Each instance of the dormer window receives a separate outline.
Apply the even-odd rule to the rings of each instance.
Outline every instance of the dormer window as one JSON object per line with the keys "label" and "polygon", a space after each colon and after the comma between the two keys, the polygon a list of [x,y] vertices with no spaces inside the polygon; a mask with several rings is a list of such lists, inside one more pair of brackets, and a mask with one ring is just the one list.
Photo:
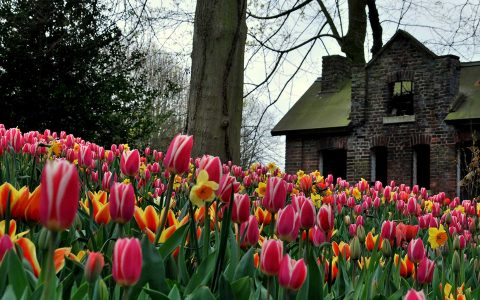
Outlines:
{"label": "dormer window", "polygon": [[388,109],[388,114],[391,116],[395,116],[414,115],[413,94],[414,85],[412,81],[397,81],[390,84],[390,93],[391,97]]}

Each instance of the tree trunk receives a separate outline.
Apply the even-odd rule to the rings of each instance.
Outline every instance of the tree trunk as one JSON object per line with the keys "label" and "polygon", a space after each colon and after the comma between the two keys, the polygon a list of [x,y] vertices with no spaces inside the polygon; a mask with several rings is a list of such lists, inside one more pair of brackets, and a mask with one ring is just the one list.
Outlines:
{"label": "tree trunk", "polygon": [[239,164],[240,152],[240,132],[242,116],[243,96],[244,54],[247,28],[245,21],[247,0],[197,0],[195,16],[192,58],[192,68],[188,106],[187,133],[194,136],[193,157],[205,154],[217,155],[224,161],[230,160]]}
{"label": "tree trunk", "polygon": [[347,34],[343,37],[340,45],[343,52],[351,59],[353,63],[365,63],[364,43],[365,41],[367,25],[366,8],[366,0],[348,0],[349,19],[349,23],[348,30]]}

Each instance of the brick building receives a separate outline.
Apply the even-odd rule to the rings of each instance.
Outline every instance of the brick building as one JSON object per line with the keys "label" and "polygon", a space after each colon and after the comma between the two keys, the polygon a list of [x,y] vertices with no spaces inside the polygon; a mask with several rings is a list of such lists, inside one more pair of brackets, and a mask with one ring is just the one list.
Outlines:
{"label": "brick building", "polygon": [[353,65],[344,57],[337,55],[323,57],[321,76],[303,95],[272,130],[272,135],[286,135],[286,170],[293,173],[299,169],[310,171],[318,169],[324,174],[332,173],[353,182],[363,178],[372,182],[378,180],[385,182],[391,180],[412,185],[418,184],[434,191],[444,191],[451,195],[461,192],[458,183],[464,174],[465,164],[470,158],[467,148],[472,142],[472,133],[480,128],[480,62],[461,63],[456,55],[438,56],[405,31],[399,30],[366,65]]}

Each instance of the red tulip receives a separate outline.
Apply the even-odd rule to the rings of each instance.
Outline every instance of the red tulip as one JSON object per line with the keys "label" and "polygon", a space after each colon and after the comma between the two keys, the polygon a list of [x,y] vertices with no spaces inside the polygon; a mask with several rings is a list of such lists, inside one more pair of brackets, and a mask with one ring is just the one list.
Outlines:
{"label": "red tulip", "polygon": [[316,211],[313,202],[309,199],[307,199],[302,205],[300,211],[300,224],[301,228],[306,229],[312,228],[315,224]]}
{"label": "red tulip", "polygon": [[[236,192],[238,191],[240,187],[240,183],[236,182],[236,178],[227,174],[224,174],[220,180],[220,182],[218,188],[215,193],[216,193],[217,197],[225,203],[229,203],[232,193]],[[233,184],[233,189],[232,187]]]}
{"label": "red tulip", "polygon": [[274,275],[278,274],[280,268],[280,264],[283,257],[283,245],[282,241],[271,239],[264,241],[261,251],[260,263],[262,272],[267,275]]}
{"label": "red tulip", "polygon": [[233,222],[241,224],[241,223],[245,222],[249,219],[250,213],[250,200],[248,194],[234,194],[234,199],[231,218]]}
{"label": "red tulip", "polygon": [[434,261],[431,260],[426,257],[424,257],[420,262],[418,265],[417,269],[416,278],[418,282],[423,284],[432,282],[435,265]]}
{"label": "red tulip", "polygon": [[407,211],[410,215],[414,215],[416,214],[417,206],[417,202],[415,198],[414,197],[410,197],[408,200],[407,205]]}
{"label": "red tulip", "polygon": [[278,235],[281,240],[290,242],[296,239],[298,235],[300,224],[299,215],[295,211],[292,205],[288,205],[283,209],[278,210],[278,217],[276,225],[276,231]]}
{"label": "red tulip", "polygon": [[408,246],[408,250],[407,252],[409,260],[415,263],[419,263],[425,256],[425,252],[424,245],[422,239],[418,238],[419,239],[412,239],[409,244]]}
{"label": "red tulip", "polygon": [[181,135],[179,134],[172,140],[170,144],[163,162],[164,166],[169,172],[173,172],[177,174],[188,172],[192,147],[193,147],[193,136]]}
{"label": "red tulip", "polygon": [[241,224],[239,234],[240,234],[241,244],[243,247],[247,245],[253,246],[257,244],[259,239],[259,230],[258,223],[255,216],[251,215],[248,220],[248,221]]}
{"label": "red tulip", "polygon": [[124,151],[121,156],[120,163],[120,169],[122,173],[126,176],[135,176],[139,172],[140,164],[140,156],[139,151],[136,149],[132,151]]}
{"label": "red tulip", "polygon": [[88,258],[86,262],[84,272],[86,280],[91,283],[95,282],[95,281],[101,273],[103,269],[105,263],[103,254],[100,252],[91,252],[88,256]]}
{"label": "red tulip", "polygon": [[382,239],[391,240],[392,240],[395,238],[396,232],[396,225],[394,221],[385,221],[382,223],[381,234]]}
{"label": "red tulip", "polygon": [[273,213],[277,212],[277,211],[285,206],[287,191],[287,183],[282,179],[278,177],[270,177],[267,182],[266,187],[266,192],[262,202],[263,206],[268,210]]}
{"label": "red tulip", "polygon": [[74,165],[65,160],[54,160],[46,163],[42,172],[41,182],[40,211],[40,220],[43,225],[50,230],[59,231],[70,227],[74,220],[77,212],[79,199],[80,186],[78,173]]}
{"label": "red tulip", "polygon": [[322,205],[317,215],[317,222],[319,229],[326,233],[333,229],[334,225],[334,213],[333,208],[329,205],[324,205],[326,204]]}
{"label": "red tulip", "polygon": [[424,294],[423,290],[417,291],[412,288],[407,293],[404,298],[404,300],[425,300],[426,298],[425,294]]}
{"label": "red tulip", "polygon": [[305,193],[310,193],[310,191],[312,187],[312,179],[309,175],[305,175],[307,176],[303,176],[299,181],[299,185],[302,192],[303,191]]}
{"label": "red tulip", "polygon": [[116,241],[113,252],[112,267],[112,274],[114,279],[119,285],[126,286],[132,286],[139,280],[142,268],[142,252],[139,240],[135,238],[123,238]]}
{"label": "red tulip", "polygon": [[307,269],[303,258],[297,261],[293,259],[287,254],[283,258],[280,265],[280,269],[278,275],[278,279],[280,286],[295,291],[300,289],[305,281],[307,274]]}
{"label": "red tulip", "polygon": [[214,156],[204,155],[201,159],[198,165],[196,172],[197,178],[200,171],[200,170],[204,170],[208,173],[210,182],[211,181],[215,181],[213,182],[219,183],[222,176],[222,164],[219,157]]}
{"label": "red tulip", "polygon": [[9,235],[7,233],[0,238],[0,263],[3,259],[4,255],[14,247],[13,243]]}
{"label": "red tulip", "polygon": [[80,148],[78,156],[78,164],[83,167],[87,167],[87,168],[91,166],[93,159],[93,154],[89,146],[87,146],[81,145]]}
{"label": "red tulip", "polygon": [[127,222],[132,218],[134,214],[135,200],[135,196],[132,184],[118,183],[113,183],[110,189],[109,202],[109,209],[112,220],[119,223],[123,224]]}

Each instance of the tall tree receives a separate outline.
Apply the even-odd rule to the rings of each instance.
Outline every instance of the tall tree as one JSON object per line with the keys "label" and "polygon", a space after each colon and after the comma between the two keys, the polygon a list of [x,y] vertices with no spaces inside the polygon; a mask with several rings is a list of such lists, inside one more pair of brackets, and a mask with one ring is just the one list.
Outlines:
{"label": "tall tree", "polygon": [[239,163],[240,155],[240,135],[242,115],[244,63],[244,54],[247,28],[245,21],[247,0],[197,0],[195,15],[192,57],[192,65],[187,122],[187,132],[195,137],[194,155],[201,155],[205,153],[217,155],[223,160],[232,160]]}
{"label": "tall tree", "polygon": [[39,0],[6,0],[0,2],[0,119],[7,126],[18,126],[23,130],[42,130],[46,128],[56,131],[64,130],[104,145],[121,142],[137,143],[148,137],[155,128],[156,120],[150,112],[153,99],[159,95],[155,89],[145,89],[145,77],[134,73],[144,61],[143,53],[129,49],[122,41],[122,35],[116,24],[106,17],[104,7],[95,0],[78,1],[68,0],[43,1]]}

